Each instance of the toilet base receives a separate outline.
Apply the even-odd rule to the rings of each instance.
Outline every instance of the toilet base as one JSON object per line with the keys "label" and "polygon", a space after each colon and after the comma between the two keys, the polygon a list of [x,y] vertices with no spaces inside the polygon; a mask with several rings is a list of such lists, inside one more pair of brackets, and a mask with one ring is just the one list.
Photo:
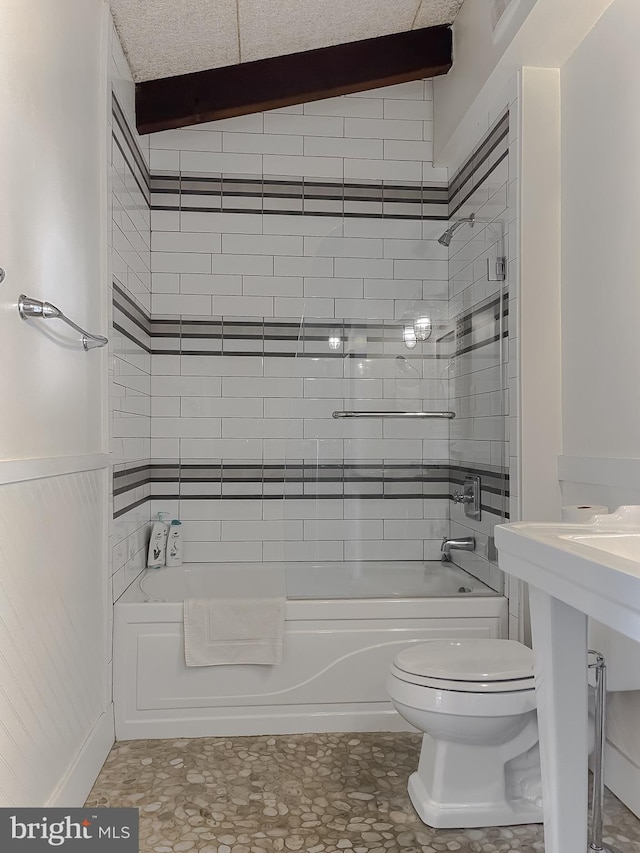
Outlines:
{"label": "toilet base", "polygon": [[[424,733],[418,768],[410,777],[408,787],[411,800],[422,821],[435,828],[467,828],[535,823],[543,821],[540,767],[536,715],[535,710],[523,716],[503,719],[501,731],[510,736],[501,744],[465,743],[434,739],[430,734]],[[509,721],[515,728],[507,729]]]}
{"label": "toilet base", "polygon": [[426,824],[434,828],[471,828],[491,826],[505,826],[543,822],[542,809],[529,800],[517,800],[510,803],[472,805],[461,803],[440,803],[432,800],[418,773],[414,772],[409,778],[408,791],[412,803],[421,820]]}

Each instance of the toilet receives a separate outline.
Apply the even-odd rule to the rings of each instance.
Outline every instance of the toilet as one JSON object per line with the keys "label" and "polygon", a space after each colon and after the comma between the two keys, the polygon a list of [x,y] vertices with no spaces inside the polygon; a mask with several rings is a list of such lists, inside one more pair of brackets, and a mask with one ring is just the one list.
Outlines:
{"label": "toilet", "polygon": [[410,777],[408,789],[411,800],[422,822],[436,828],[459,828],[508,825],[543,822],[533,652],[516,641],[491,639],[432,640],[404,649],[395,657],[387,682],[387,689],[393,705],[405,720],[424,733],[418,768]]}

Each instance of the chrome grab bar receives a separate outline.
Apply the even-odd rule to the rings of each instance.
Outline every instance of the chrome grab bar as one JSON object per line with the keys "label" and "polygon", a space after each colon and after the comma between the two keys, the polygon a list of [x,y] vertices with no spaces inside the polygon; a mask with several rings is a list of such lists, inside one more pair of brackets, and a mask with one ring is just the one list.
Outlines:
{"label": "chrome grab bar", "polygon": [[58,319],[64,322],[82,335],[82,344],[85,351],[95,348],[103,347],[108,343],[108,339],[104,336],[91,334],[85,330],[67,317],[61,310],[51,303],[30,298],[21,293],[18,303],[18,311],[22,319],[34,318],[53,319]]}
{"label": "chrome grab bar", "polygon": [[404,412],[382,411],[333,411],[332,418],[413,418],[450,419],[455,418],[455,413],[450,411],[440,412]]}

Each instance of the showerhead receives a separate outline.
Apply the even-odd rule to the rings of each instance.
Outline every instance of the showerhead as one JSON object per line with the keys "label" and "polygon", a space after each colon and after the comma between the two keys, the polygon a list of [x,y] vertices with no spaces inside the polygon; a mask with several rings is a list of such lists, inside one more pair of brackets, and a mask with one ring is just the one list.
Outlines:
{"label": "showerhead", "polygon": [[475,222],[475,214],[471,213],[469,217],[459,219],[450,226],[442,235],[438,240],[440,244],[448,247],[456,230],[464,224],[469,223],[472,228]]}

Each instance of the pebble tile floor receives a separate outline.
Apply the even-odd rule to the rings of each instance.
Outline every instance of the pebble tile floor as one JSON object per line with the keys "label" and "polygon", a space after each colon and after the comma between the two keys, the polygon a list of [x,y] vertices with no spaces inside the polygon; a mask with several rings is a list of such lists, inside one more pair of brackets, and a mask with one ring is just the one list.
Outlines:
{"label": "pebble tile floor", "polygon": [[[406,787],[408,776],[417,766],[421,735],[406,733],[327,734],[131,741],[115,743],[87,801],[87,806],[122,806],[140,808],[140,853],[265,853],[297,851],[308,853],[446,853],[451,850],[466,853],[537,853],[545,850],[541,825],[477,829],[435,830],[421,823],[409,801]],[[605,803],[605,843],[615,844],[622,853],[640,853],[640,821],[610,794]]]}

